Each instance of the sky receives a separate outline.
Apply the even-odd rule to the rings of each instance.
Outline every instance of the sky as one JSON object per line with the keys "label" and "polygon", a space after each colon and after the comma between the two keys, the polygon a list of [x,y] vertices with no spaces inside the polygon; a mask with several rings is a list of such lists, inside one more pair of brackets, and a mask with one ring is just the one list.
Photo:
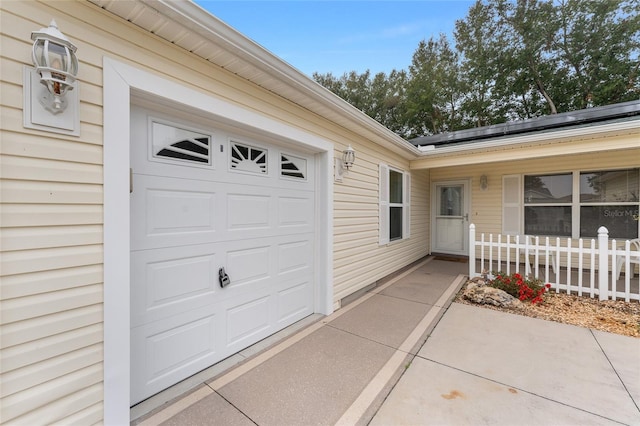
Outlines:
{"label": "sky", "polygon": [[433,37],[438,38],[440,33],[446,33],[453,46],[453,32],[456,20],[464,18],[474,1],[468,0],[424,0],[404,1],[355,0],[349,1],[328,0],[248,1],[194,0],[209,12],[300,71],[310,76],[315,72],[322,74],[332,73],[336,78],[352,70],[360,74],[368,70],[373,74],[380,72],[388,73],[393,70],[407,70],[419,42]]}

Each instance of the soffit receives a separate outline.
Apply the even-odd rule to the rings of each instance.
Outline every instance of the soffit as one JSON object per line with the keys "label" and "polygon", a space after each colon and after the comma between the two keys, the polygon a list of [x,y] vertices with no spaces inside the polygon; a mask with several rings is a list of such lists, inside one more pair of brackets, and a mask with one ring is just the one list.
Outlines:
{"label": "soffit", "polygon": [[340,126],[388,148],[408,159],[416,158],[419,152],[413,145],[312,80],[256,43],[241,34],[196,4],[190,1],[148,0],[88,0],[107,11],[124,19],[192,53],[314,113],[331,121]]}

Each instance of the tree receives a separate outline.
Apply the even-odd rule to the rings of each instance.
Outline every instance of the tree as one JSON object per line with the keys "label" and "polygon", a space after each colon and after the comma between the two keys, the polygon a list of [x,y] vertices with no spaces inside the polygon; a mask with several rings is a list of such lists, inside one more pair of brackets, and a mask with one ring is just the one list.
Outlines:
{"label": "tree", "polygon": [[464,127],[479,127],[504,121],[501,109],[493,100],[497,71],[496,54],[500,44],[495,42],[498,18],[495,9],[479,0],[475,4],[470,8],[466,19],[456,21],[454,34],[456,42],[456,47],[460,54],[461,60],[461,87],[465,94],[462,106],[464,117]]}
{"label": "tree", "polygon": [[558,57],[561,61],[567,77],[564,84],[572,89],[573,96],[566,108],[570,110],[609,104],[640,98],[640,82],[638,78],[640,71],[640,3],[636,0],[561,0],[557,8],[560,22],[559,35],[556,41],[555,50]]}
{"label": "tree", "polygon": [[407,123],[412,135],[434,134],[454,130],[459,127],[462,120],[458,110],[460,106],[462,97],[460,87],[460,71],[458,55],[451,47],[445,35],[441,34],[439,39],[431,39],[421,42],[413,55],[412,62],[409,68],[409,80],[407,88],[406,103]]}
{"label": "tree", "polygon": [[456,21],[454,50],[445,35],[421,41],[415,51],[408,71],[392,71],[389,75],[351,72],[337,78],[330,74],[313,76],[316,81],[398,134],[404,137],[420,136],[494,124],[626,101],[640,98],[640,0],[477,0],[464,19]]}
{"label": "tree", "polygon": [[313,73],[314,80],[385,126],[401,135],[406,136],[407,130],[404,121],[404,94],[407,83],[407,72],[393,70],[388,76],[384,73],[378,73],[372,79],[371,74],[368,70],[361,74],[354,71],[344,74],[338,79],[330,73],[322,75],[317,73]]}

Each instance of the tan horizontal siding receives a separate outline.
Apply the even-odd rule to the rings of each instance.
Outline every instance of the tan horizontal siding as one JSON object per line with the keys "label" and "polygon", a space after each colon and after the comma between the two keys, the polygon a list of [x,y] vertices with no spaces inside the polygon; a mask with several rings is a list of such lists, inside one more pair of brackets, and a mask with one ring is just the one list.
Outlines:
{"label": "tan horizontal siding", "polygon": [[89,265],[101,264],[103,259],[103,251],[101,245],[63,247],[18,251],[4,252],[1,263],[3,275],[9,275],[20,274]]}
{"label": "tan horizontal siding", "polygon": [[[25,398],[21,391],[3,398],[3,418],[7,421],[26,414],[32,414],[33,411],[41,407],[48,407],[48,411],[52,409],[49,405],[55,406],[60,399],[68,398],[77,393],[77,389],[83,390],[97,384],[102,383],[102,363],[97,363],[87,367],[77,370],[32,387],[27,390],[29,397]],[[87,393],[83,391],[79,396],[84,399],[94,404],[102,397],[94,394],[92,398],[87,398]],[[33,407],[33,401],[38,401],[40,407]],[[48,417],[49,421],[60,420],[54,418]],[[73,411],[78,410],[78,408],[72,408]],[[20,419],[20,423],[24,422],[24,419]]]}
{"label": "tan horizontal siding", "polygon": [[1,301],[2,315],[3,323],[9,324],[13,322],[20,321],[27,319],[78,308],[92,304],[96,304],[102,302],[102,284],[95,284],[97,285],[78,287],[56,292],[52,294],[46,293],[24,297],[5,300]]}
{"label": "tan horizontal siding", "polygon": [[67,310],[52,309],[53,313],[40,317],[31,318],[13,323],[0,326],[4,347],[9,347],[25,343],[73,329],[101,323],[103,312],[101,303]]}
{"label": "tan horizontal siding", "polygon": [[43,248],[49,248],[86,245],[102,244],[103,230],[101,225],[89,225],[87,226],[65,226],[42,228],[10,228],[4,229],[2,234],[3,238],[2,244],[3,250],[10,251],[25,250]]}
{"label": "tan horizontal siding", "polygon": [[42,419],[51,419],[52,423],[68,425],[82,425],[101,424],[103,415],[102,392],[102,383],[96,383],[64,397],[54,401],[49,404],[27,412],[19,417],[13,419],[5,424],[10,425],[33,425],[42,423]]}
{"label": "tan horizontal siding", "polygon": [[78,140],[63,140],[42,135],[29,135],[22,133],[17,133],[5,132],[2,143],[2,153],[8,155],[26,157],[45,158],[56,160],[102,165],[103,155],[102,148],[98,145],[88,144]]}
{"label": "tan horizontal siding", "polygon": [[3,203],[10,204],[29,204],[33,203],[44,204],[89,204],[102,205],[102,184],[96,184],[73,183],[63,182],[47,182],[45,186],[39,181],[8,180],[0,181],[0,187]]}
{"label": "tan horizontal siding", "polygon": [[73,225],[102,224],[103,218],[103,210],[102,205],[60,204],[61,205],[34,204],[4,204],[0,213],[0,219],[3,227],[51,226],[64,225]]}
{"label": "tan horizontal siding", "polygon": [[102,183],[102,166],[93,164],[71,163],[67,161],[45,159],[2,155],[0,158],[3,166],[0,172],[0,178],[7,179],[33,180],[51,182]]}
{"label": "tan horizontal siding", "polygon": [[29,365],[29,366],[6,373],[3,377],[3,382],[0,394],[3,398],[17,393],[38,385],[38,384],[52,380],[61,375],[68,374],[101,362],[102,360],[102,345],[92,345],[64,355],[48,359],[39,363]]}
{"label": "tan horizontal siding", "polygon": [[[10,347],[4,348],[0,354],[0,359],[2,362],[0,366],[0,372],[4,373],[10,371],[43,361],[50,358],[70,353],[78,349],[89,346],[102,343],[102,337],[103,329],[102,324],[95,324],[78,328],[74,328],[58,334],[47,336],[41,339]],[[46,347],[46,351],[42,349]]]}

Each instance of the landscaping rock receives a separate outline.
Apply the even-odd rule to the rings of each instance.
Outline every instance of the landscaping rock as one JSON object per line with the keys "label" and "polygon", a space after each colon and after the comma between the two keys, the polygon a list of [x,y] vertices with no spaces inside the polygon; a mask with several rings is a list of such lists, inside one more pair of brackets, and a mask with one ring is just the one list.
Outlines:
{"label": "landscaping rock", "polygon": [[465,299],[478,304],[487,304],[498,307],[512,309],[521,309],[523,305],[521,301],[502,290],[491,287],[485,285],[484,280],[479,280],[475,279],[469,281],[463,295]]}

